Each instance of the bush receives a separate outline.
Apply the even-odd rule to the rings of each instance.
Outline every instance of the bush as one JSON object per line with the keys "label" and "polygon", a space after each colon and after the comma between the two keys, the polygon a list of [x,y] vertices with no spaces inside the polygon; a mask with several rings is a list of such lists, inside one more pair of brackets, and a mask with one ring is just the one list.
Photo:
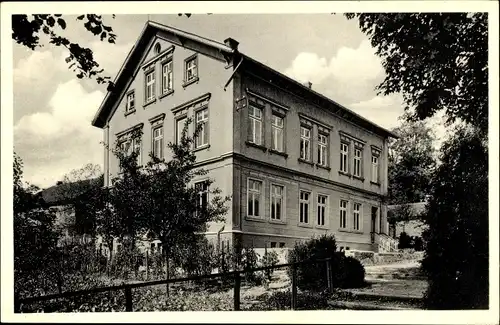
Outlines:
{"label": "bush", "polygon": [[402,232],[399,237],[398,245],[398,249],[401,249],[412,248],[412,242],[411,238],[406,232]]}
{"label": "bush", "polygon": [[181,251],[177,252],[179,262],[178,263],[187,276],[194,276],[211,274],[217,263],[217,256],[213,246],[204,236],[199,238],[193,243]]}
{"label": "bush", "polygon": [[[360,262],[354,258],[350,257],[346,257],[343,253],[336,252],[336,243],[334,235],[322,235],[321,237],[312,239],[304,243],[299,243],[289,252],[288,261],[290,263],[309,260],[316,260],[332,258],[332,281],[333,287],[342,288],[361,287],[364,283],[364,278],[365,272],[364,268]],[[297,284],[300,289],[305,290],[321,291],[326,289],[328,285],[326,262],[306,264],[297,266]],[[291,279],[292,272],[291,267],[287,272]]]}
{"label": "bush", "polygon": [[[268,251],[266,250],[265,254],[261,257],[260,262],[262,267],[274,266],[278,264],[279,260],[278,258],[278,254],[274,251]],[[271,279],[273,272],[274,274],[274,269],[269,269],[271,270],[266,270],[264,271],[265,277],[269,280]]]}
{"label": "bush", "polygon": [[412,237],[412,245],[416,252],[417,251],[422,251],[424,247],[424,244],[422,238],[418,236],[414,236],[416,237]]}
{"label": "bush", "polygon": [[342,288],[359,288],[365,285],[364,277],[365,279],[365,270],[363,266],[360,261],[352,257],[345,257],[343,260],[344,267],[343,280],[341,284]]}
{"label": "bush", "polygon": [[[297,243],[293,249],[289,252],[288,259],[288,263],[292,263],[309,260],[316,260],[320,259],[333,258],[334,271],[339,263],[340,255],[336,251],[337,247],[334,235],[324,235],[317,238],[313,238],[307,242]],[[297,266],[297,284],[300,289],[320,291],[325,289],[328,284],[326,274],[326,263],[310,263]],[[288,268],[288,274],[291,279],[292,276],[292,269]]]}

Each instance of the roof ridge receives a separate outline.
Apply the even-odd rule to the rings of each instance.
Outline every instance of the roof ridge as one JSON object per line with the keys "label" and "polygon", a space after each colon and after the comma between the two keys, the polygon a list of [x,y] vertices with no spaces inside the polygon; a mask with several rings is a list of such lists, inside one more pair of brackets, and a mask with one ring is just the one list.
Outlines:
{"label": "roof ridge", "polygon": [[167,25],[156,21],[148,20],[147,23],[148,24],[153,27],[154,27],[153,24],[160,25],[160,26],[175,30],[193,36],[212,42],[217,43],[220,45],[224,46],[228,46],[222,42],[206,37],[184,30],[178,28],[171,25]]}

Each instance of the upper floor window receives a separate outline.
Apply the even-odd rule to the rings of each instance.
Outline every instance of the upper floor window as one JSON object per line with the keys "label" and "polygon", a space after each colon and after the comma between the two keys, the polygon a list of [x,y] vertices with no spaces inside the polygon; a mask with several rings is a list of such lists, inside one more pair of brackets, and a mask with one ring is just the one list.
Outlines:
{"label": "upper floor window", "polygon": [[176,138],[175,140],[177,144],[180,144],[182,138],[182,134],[186,123],[186,117],[182,117],[184,118],[177,119],[176,124]]}
{"label": "upper floor window", "polygon": [[340,171],[344,173],[348,173],[348,161],[349,149],[349,145],[345,143],[341,143],[340,154]]}
{"label": "upper floor window", "polygon": [[134,152],[137,156],[136,159],[137,165],[141,165],[142,161],[141,152],[141,140],[138,136],[133,138],[129,138],[121,142],[120,147],[121,150],[124,155],[129,156]]}
{"label": "upper floor window", "polygon": [[251,217],[261,217],[261,213],[262,191],[262,181],[252,180],[254,179],[248,179],[248,208],[247,215]]}
{"label": "upper floor window", "polygon": [[284,186],[276,185],[272,184],[271,187],[271,219],[274,220],[282,220],[283,218],[283,213],[284,191]]}
{"label": "upper floor window", "polygon": [[136,92],[132,91],[128,93],[126,97],[126,113],[131,112],[135,110],[135,93]]}
{"label": "upper floor window", "polygon": [[272,120],[272,149],[281,152],[285,151],[284,150],[284,122],[283,118],[274,114],[273,113]]}
{"label": "upper floor window", "polygon": [[172,60],[170,60],[162,65],[162,94],[166,94],[172,91],[173,89],[173,65]]}
{"label": "upper floor window", "polygon": [[164,144],[163,135],[163,126],[160,126],[153,129],[153,155],[158,158],[161,159],[163,158],[163,142]]}
{"label": "upper floor window", "polygon": [[145,101],[146,103],[150,102],[155,99],[155,90],[156,86],[155,79],[155,72],[153,69],[152,71],[147,73],[145,76]]}
{"label": "upper floor window", "polygon": [[378,183],[379,181],[379,177],[378,173],[379,169],[379,157],[374,155],[372,155],[371,160],[371,181],[375,183]]}
{"label": "upper floor window", "polygon": [[325,226],[325,221],[327,218],[328,197],[324,195],[318,195],[317,208],[317,225],[321,226]]}
{"label": "upper floor window", "polygon": [[307,161],[310,161],[310,146],[311,130],[308,128],[301,126],[300,151],[300,158]]}
{"label": "upper floor window", "polygon": [[354,176],[361,177],[362,173],[362,150],[357,148],[355,148],[354,151],[354,155],[353,168],[354,166],[353,174]]}
{"label": "upper floor window", "polygon": [[361,228],[360,229],[361,217],[361,211],[360,213],[361,208],[361,204],[357,203],[354,203],[353,206],[353,226],[354,230],[358,230],[358,232]]}
{"label": "upper floor window", "polygon": [[347,209],[348,201],[344,200],[340,200],[340,228],[344,229],[347,228]]}
{"label": "upper floor window", "polygon": [[327,166],[328,162],[327,163],[328,155],[328,136],[327,136],[323,134],[318,134],[318,159],[317,161],[319,166]]}
{"label": "upper floor window", "polygon": [[195,146],[198,148],[208,144],[208,129],[209,131],[208,122],[208,107],[196,112],[196,126],[201,128],[196,138]]}
{"label": "upper floor window", "polygon": [[262,109],[250,105],[249,108],[249,141],[255,144],[260,145],[262,144]]}
{"label": "upper floor window", "polygon": [[308,224],[309,223],[310,199],[310,192],[302,191],[300,191],[300,207],[299,222],[302,223]]}
{"label": "upper floor window", "polygon": [[196,55],[195,55],[191,57],[185,60],[185,83],[195,80],[198,78],[198,59]]}

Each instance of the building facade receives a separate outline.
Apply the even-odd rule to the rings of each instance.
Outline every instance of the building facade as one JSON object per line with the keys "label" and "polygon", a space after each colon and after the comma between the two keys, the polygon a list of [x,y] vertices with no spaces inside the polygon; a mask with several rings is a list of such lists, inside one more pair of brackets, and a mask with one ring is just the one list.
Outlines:
{"label": "building facade", "polygon": [[[207,175],[224,194],[232,197],[225,222],[210,224],[206,236],[230,246],[238,239],[244,246],[261,247],[292,247],[297,242],[322,234],[335,234],[339,246],[345,249],[378,250],[379,242],[388,234],[387,211],[384,199],[387,193],[387,146],[389,137],[397,136],[312,90],[310,84],[302,84],[293,80],[238,51],[238,42],[230,38],[221,43],[153,22],[148,22],[116,77],[114,90],[107,94],[92,123],[103,130],[105,144],[105,185],[110,185],[112,177],[118,173],[118,162],[109,149],[117,142],[127,149],[140,151],[139,164],[146,164],[150,152],[168,160],[171,154],[165,145],[179,138],[187,117],[194,118],[188,133],[198,124],[204,125],[194,147],[198,166],[210,171]],[[136,129],[142,129],[142,139],[136,143],[126,137]],[[196,179],[202,192],[204,178]]]}

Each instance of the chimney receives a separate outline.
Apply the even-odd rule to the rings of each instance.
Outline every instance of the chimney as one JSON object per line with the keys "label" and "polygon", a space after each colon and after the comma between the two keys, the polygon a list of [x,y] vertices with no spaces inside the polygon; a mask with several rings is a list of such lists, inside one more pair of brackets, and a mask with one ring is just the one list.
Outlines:
{"label": "chimney", "polygon": [[224,44],[229,47],[235,51],[239,50],[238,49],[239,42],[234,39],[229,37],[230,38],[228,38],[224,40]]}
{"label": "chimney", "polygon": [[304,83],[303,84],[303,85],[310,89],[312,89],[312,83],[308,81]]}

